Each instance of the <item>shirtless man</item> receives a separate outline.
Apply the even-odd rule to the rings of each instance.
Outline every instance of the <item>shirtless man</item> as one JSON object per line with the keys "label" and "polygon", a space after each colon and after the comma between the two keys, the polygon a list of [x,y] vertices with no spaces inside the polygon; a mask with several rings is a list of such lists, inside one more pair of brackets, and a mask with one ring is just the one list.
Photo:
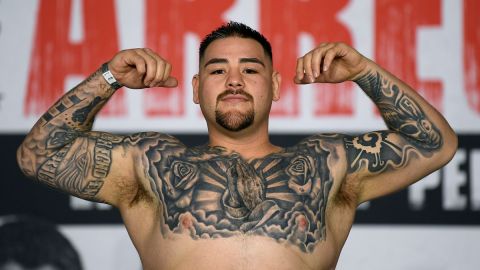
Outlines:
{"label": "shirtless man", "polygon": [[441,167],[451,159],[457,148],[456,135],[443,117],[410,87],[353,49],[342,43],[323,43],[298,60],[294,81],[298,84],[356,82],[378,107],[389,129],[355,136],[339,134],[319,134],[305,139],[292,147],[284,148],[270,144],[268,133],[268,120],[272,102],[279,99],[280,75],[273,68],[270,44],[262,35],[244,25],[232,22],[221,27],[207,36],[200,45],[199,73],[192,78],[194,103],[199,104],[208,126],[209,144],[189,148],[173,137],[160,133],[150,132],[121,136],[91,130],[95,115],[121,85],[136,89],[152,87],[175,87],[178,81],[170,75],[172,66],[149,48],[119,51],[108,63],[66,94],[44,114],[29,133],[18,151],[18,162],[25,174],[55,188],[85,199],[108,203],[118,208],[145,269],[334,269],[353,222],[357,206],[361,203],[402,189]]}

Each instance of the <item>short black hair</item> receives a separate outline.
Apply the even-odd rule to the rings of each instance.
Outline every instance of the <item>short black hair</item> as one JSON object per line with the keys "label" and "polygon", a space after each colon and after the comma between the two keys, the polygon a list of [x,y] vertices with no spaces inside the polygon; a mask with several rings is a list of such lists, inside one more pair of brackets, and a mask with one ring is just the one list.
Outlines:
{"label": "short black hair", "polygon": [[249,38],[253,39],[259,43],[263,47],[264,51],[272,61],[272,51],[271,46],[269,42],[261,33],[246,25],[245,24],[233,21],[224,24],[210,33],[201,41],[199,51],[199,59],[202,59],[207,48],[214,40],[232,37]]}
{"label": "short black hair", "polygon": [[22,267],[29,268],[35,268],[47,265],[53,266],[57,269],[64,270],[82,270],[83,267],[78,253],[70,242],[53,224],[43,220],[31,217],[24,216],[16,217],[0,226],[0,269],[9,263],[16,263]]}

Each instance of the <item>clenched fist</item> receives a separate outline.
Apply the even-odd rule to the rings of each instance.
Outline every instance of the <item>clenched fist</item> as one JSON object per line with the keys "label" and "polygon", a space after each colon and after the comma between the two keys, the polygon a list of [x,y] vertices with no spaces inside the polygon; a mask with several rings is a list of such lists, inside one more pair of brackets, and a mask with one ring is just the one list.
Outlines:
{"label": "clenched fist", "polygon": [[139,48],[120,51],[114,56],[108,64],[109,69],[117,81],[126,87],[136,89],[154,87],[176,87],[178,83],[177,79],[170,76],[172,67],[166,60],[162,58],[156,53],[150,49],[146,48]]}

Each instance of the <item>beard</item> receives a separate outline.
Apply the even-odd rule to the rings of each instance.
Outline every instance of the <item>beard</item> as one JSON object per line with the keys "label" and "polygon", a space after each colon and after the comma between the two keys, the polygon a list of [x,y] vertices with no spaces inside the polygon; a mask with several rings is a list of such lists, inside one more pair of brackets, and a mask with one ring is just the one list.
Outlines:
{"label": "beard", "polygon": [[226,112],[222,112],[218,110],[215,111],[216,122],[221,126],[227,130],[235,132],[240,131],[248,127],[253,124],[254,118],[254,113],[253,109],[250,109],[244,113],[237,111]]}
{"label": "beard", "polygon": [[217,107],[215,113],[216,123],[224,128],[229,131],[234,131],[232,132],[240,131],[248,127],[253,123],[255,114],[253,108],[249,108],[246,112],[241,112],[235,109],[226,112],[222,112],[218,107],[220,100],[226,96],[232,94],[236,94],[244,96],[249,102],[253,102],[253,97],[242,89],[235,90],[227,90],[220,94],[217,98]]}

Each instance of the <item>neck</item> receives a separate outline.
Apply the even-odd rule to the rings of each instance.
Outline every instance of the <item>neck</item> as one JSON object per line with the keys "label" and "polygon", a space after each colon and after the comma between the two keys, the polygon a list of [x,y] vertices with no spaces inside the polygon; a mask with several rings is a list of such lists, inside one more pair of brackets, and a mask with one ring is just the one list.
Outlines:
{"label": "neck", "polygon": [[269,140],[268,131],[268,125],[264,125],[263,127],[256,127],[252,126],[240,131],[234,132],[228,131],[220,127],[209,127],[209,146],[219,146],[225,148],[229,151],[235,152],[241,155],[244,159],[248,160],[256,158],[260,158],[272,153],[279,152],[282,148],[272,144]]}

